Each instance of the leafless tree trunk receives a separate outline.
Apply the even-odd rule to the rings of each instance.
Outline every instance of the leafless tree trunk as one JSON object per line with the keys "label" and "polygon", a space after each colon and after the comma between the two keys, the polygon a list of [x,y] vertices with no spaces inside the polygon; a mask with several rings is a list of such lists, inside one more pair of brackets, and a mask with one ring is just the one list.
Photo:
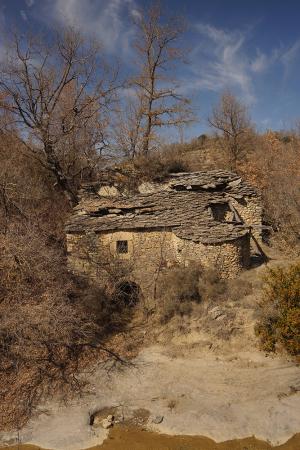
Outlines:
{"label": "leafless tree trunk", "polygon": [[165,127],[176,126],[190,123],[192,119],[192,113],[188,99],[180,95],[179,86],[171,76],[170,72],[178,62],[183,60],[183,52],[177,45],[185,29],[182,19],[173,19],[163,20],[161,7],[157,4],[145,11],[141,11],[135,22],[138,32],[135,47],[137,57],[138,75],[131,80],[130,85],[138,99],[139,108],[138,115],[139,122],[138,131],[141,135],[141,140],[139,152],[147,155],[155,138],[155,129]]}
{"label": "leafless tree trunk", "polygon": [[117,118],[115,122],[114,133],[115,140],[118,147],[127,158],[135,158],[141,149],[142,139],[142,125],[143,115],[142,98],[138,97],[133,99],[130,99],[124,109],[120,108],[117,114]]}
{"label": "leafless tree trunk", "polygon": [[236,170],[238,161],[244,157],[249,147],[250,133],[252,126],[248,115],[246,106],[239,102],[233,94],[227,91],[222,96],[218,105],[214,108],[211,116],[208,120],[211,127],[221,133],[220,138],[220,142],[229,156],[230,169]]}
{"label": "leafless tree trunk", "polygon": [[[102,59],[99,46],[92,42],[87,42],[75,29],[67,29],[56,34],[52,42],[43,42],[42,38],[22,37],[15,34],[11,40],[12,44],[7,54],[7,58],[0,71],[0,88],[5,96],[1,102],[0,107],[12,113],[27,147],[33,156],[51,171],[55,178],[57,184],[72,204],[76,204],[77,200],[76,190],[70,177],[59,157],[59,151],[62,144],[71,136],[78,136],[88,125],[92,120],[95,125],[93,140],[94,149],[104,141],[105,127],[107,123],[108,110],[114,95],[116,75],[109,70]],[[72,89],[72,96],[67,95]]]}

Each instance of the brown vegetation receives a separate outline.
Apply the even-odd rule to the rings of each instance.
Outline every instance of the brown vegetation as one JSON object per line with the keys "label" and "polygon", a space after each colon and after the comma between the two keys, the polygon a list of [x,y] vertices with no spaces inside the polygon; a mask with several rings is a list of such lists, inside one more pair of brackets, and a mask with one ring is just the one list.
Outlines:
{"label": "brown vegetation", "polygon": [[285,249],[288,245],[288,249],[294,253],[299,253],[300,221],[300,171],[299,167],[300,147],[300,136],[294,132],[287,135],[283,133],[270,132],[256,137],[255,144],[251,157],[246,158],[240,165],[239,170],[248,180],[259,188],[262,192],[265,210],[265,216],[266,222],[270,224],[276,233],[277,242],[279,239]]}
{"label": "brown vegetation", "polygon": [[260,303],[260,318],[256,326],[256,332],[260,339],[262,348],[268,352],[273,352],[281,348],[292,355],[299,356],[300,352],[300,263],[297,263],[286,269],[280,268],[269,270],[265,279],[264,294],[263,298]]}
{"label": "brown vegetation", "polygon": [[63,224],[69,209],[69,203],[55,183],[56,177],[31,156],[26,146],[21,144],[16,130],[12,129],[2,136],[0,147],[0,289],[0,390],[1,400],[0,415],[3,428],[19,427],[24,424],[39,402],[50,394],[59,393],[69,394],[80,391],[83,386],[76,377],[80,369],[80,362],[85,357],[86,349],[92,349],[102,361],[112,358],[121,360],[115,352],[110,350],[104,343],[111,332],[117,328],[115,317],[110,315],[107,309],[99,315],[96,310],[90,307],[92,302],[104,303],[104,294],[81,282],[72,278],[67,271],[65,254]]}
{"label": "brown vegetation", "polygon": [[187,172],[189,171],[189,164],[185,161],[180,152],[175,151],[166,149],[165,151],[161,152],[154,152],[147,156],[141,155],[136,157],[133,162],[134,169],[137,171],[138,181],[144,180],[147,181],[161,181],[167,178],[168,174],[172,173]]}
{"label": "brown vegetation", "polygon": [[195,308],[194,306],[201,303],[207,307],[210,305],[215,306],[229,299],[235,301],[240,299],[251,292],[251,284],[240,280],[226,280],[222,279],[216,270],[203,268],[198,265],[194,264],[188,267],[176,267],[168,269],[162,272],[158,282],[157,294],[159,301],[159,310],[160,320],[164,323],[168,322],[174,315],[178,315],[182,316],[191,314]]}
{"label": "brown vegetation", "polygon": [[230,92],[225,92],[221,97],[219,105],[213,108],[212,114],[208,121],[211,127],[217,131],[217,141],[220,147],[228,159],[229,169],[236,171],[239,163],[248,156],[248,152],[252,150],[251,146],[253,134],[253,127],[249,118],[246,106],[242,103]]}

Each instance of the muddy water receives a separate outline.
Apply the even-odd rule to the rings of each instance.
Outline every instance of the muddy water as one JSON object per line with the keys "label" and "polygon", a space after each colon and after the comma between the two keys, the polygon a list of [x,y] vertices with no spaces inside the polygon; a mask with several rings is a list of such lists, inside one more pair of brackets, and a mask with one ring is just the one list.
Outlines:
{"label": "muddy water", "polygon": [[114,428],[110,433],[108,439],[96,450],[266,450],[270,449],[291,450],[300,450],[300,434],[294,437],[282,446],[274,447],[265,442],[251,438],[229,441],[217,444],[212,440],[204,437],[184,436],[171,436],[159,434],[132,428],[125,430],[122,428]]}
{"label": "muddy water", "polygon": [[[216,443],[212,440],[204,437],[184,436],[170,436],[144,431],[138,428],[130,427],[114,427],[110,432],[109,436],[102,445],[95,447],[89,450],[271,450],[300,450],[300,434],[296,435],[283,445],[273,447],[264,441],[260,441],[254,438],[248,438],[240,440],[234,440],[221,443]],[[19,445],[21,446],[5,447],[5,450],[42,450],[37,447],[29,445]]]}

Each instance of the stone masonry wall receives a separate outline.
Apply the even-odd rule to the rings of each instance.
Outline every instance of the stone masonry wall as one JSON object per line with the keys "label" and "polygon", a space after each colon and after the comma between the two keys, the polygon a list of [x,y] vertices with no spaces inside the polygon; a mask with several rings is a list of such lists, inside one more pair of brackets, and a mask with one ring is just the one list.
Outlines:
{"label": "stone masonry wall", "polygon": [[258,197],[246,197],[238,201],[235,199],[231,199],[231,203],[237,211],[240,216],[245,223],[247,225],[252,227],[252,232],[256,239],[261,240],[262,236],[262,218],[263,212],[261,203],[261,199]]}
{"label": "stone masonry wall", "polygon": [[227,278],[233,278],[244,268],[248,267],[250,261],[249,234],[233,241],[219,244],[205,245],[201,243],[196,243],[192,241],[183,240],[176,238],[178,261],[186,265],[194,261],[200,261],[203,266],[208,268],[213,267],[217,268],[222,277]]}
{"label": "stone masonry wall", "polygon": [[[237,275],[239,271],[249,263],[249,234],[231,242],[214,245],[206,245],[188,240],[182,240],[169,230],[155,231],[146,230],[144,231],[117,231],[109,233],[84,235],[72,234],[67,234],[67,243],[69,268],[76,273],[84,275],[97,280],[101,283],[105,282],[106,268],[114,262],[121,262],[129,270],[121,275],[128,281],[135,281],[142,290],[144,297],[151,300],[155,297],[155,286],[160,272],[166,268],[179,264],[187,266],[196,261],[206,267],[218,267],[222,276],[231,278]],[[116,243],[125,239],[128,243],[128,253],[120,254],[116,253]]]}

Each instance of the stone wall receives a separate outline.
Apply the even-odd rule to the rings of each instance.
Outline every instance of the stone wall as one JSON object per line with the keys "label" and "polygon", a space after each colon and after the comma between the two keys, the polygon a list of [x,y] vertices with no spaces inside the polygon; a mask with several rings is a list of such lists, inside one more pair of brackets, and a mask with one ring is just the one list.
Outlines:
{"label": "stone wall", "polygon": [[233,199],[230,200],[232,205],[237,211],[243,221],[247,226],[251,226],[253,235],[258,239],[261,240],[262,236],[262,221],[263,211],[260,196],[256,197],[245,197],[239,200]]}
{"label": "stone wall", "polygon": [[249,235],[246,235],[233,241],[219,244],[211,244],[209,245],[186,240],[181,240],[175,236],[177,249],[178,261],[186,266],[191,262],[200,261],[203,266],[207,268],[212,267],[217,268],[222,277],[227,278],[232,278],[238,275],[241,270],[248,267],[250,262],[250,256]]}
{"label": "stone wall", "polygon": [[[161,271],[177,264],[187,266],[195,262],[207,267],[217,267],[223,277],[230,278],[236,276],[241,269],[249,265],[249,234],[230,242],[212,245],[208,245],[178,238],[172,231],[166,230],[156,231],[146,230],[144,231],[117,231],[109,233],[81,235],[73,234],[67,234],[67,244],[69,268],[76,273],[96,279],[100,283],[105,283],[109,276],[109,271],[113,267],[117,267],[120,272],[114,274],[115,279],[122,278],[127,281],[135,281],[140,287],[146,299],[154,299],[156,282]],[[117,253],[117,241],[128,241],[128,253]]]}

